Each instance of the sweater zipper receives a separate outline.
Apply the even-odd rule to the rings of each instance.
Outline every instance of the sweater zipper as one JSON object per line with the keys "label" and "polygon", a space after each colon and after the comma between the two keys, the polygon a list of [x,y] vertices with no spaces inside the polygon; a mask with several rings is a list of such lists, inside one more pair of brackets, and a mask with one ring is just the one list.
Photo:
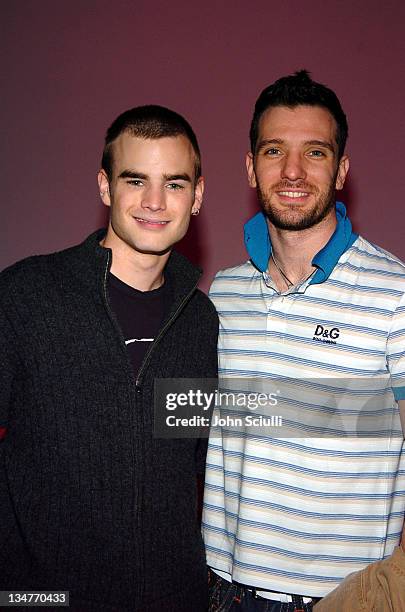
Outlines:
{"label": "sweater zipper", "polygon": [[151,354],[153,350],[156,345],[160,340],[172,323],[177,317],[179,313],[184,307],[191,297],[197,287],[199,278],[193,286],[180,303],[177,309],[162,328],[158,334],[156,338],[149,348],[145,356],[137,375],[136,382],[136,389],[140,391],[141,387],[141,377],[146,366],[150,359]]}
{"label": "sweater zipper", "polygon": [[[139,393],[141,389],[141,377],[150,359],[151,354],[157,344],[180,312],[191,297],[198,285],[199,278],[180,303],[179,306],[160,331],[148,350],[143,360],[135,380],[136,391]],[[105,303],[111,319],[115,326],[122,342],[126,349],[125,340],[119,326],[115,323],[114,319],[111,315],[111,310],[109,307],[107,293],[107,277],[110,265],[110,254],[108,251],[107,256],[107,262],[104,274],[104,295]]]}

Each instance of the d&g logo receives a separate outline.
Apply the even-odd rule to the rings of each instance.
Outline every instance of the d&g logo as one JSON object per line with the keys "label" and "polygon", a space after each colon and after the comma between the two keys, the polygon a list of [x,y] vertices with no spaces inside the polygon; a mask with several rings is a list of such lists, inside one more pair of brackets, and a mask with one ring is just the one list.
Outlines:
{"label": "d&g logo", "polygon": [[325,343],[336,344],[336,339],[340,337],[340,332],[339,328],[335,327],[329,329],[320,324],[318,324],[315,329],[313,339]]}

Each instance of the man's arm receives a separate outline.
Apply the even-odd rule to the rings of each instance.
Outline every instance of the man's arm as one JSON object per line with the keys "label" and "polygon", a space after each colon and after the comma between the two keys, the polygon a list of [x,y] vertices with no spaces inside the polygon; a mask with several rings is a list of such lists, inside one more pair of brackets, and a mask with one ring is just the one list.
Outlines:
{"label": "man's arm", "polygon": [[[395,312],[392,321],[392,326],[387,341],[387,354],[388,368],[391,375],[395,378],[395,382],[393,386],[393,393],[398,402],[402,431],[405,439],[405,292],[404,292]],[[401,541],[405,551],[405,521],[404,523]]]}
{"label": "man's arm", "polygon": [[405,439],[405,399],[402,400],[399,400],[398,404],[399,406],[400,416],[403,434]]}
{"label": "man's arm", "polygon": [[0,306],[0,441],[5,435],[7,430],[9,415],[9,407],[12,390],[13,381],[16,375],[18,364],[18,360],[16,352],[16,342],[11,324],[8,316]]}
{"label": "man's arm", "polygon": [[[405,440],[405,399],[401,400],[399,400],[398,403],[400,414],[401,423],[403,434]],[[404,517],[404,521],[401,539],[400,541],[400,545],[401,545],[404,551],[405,551],[405,515]]]}

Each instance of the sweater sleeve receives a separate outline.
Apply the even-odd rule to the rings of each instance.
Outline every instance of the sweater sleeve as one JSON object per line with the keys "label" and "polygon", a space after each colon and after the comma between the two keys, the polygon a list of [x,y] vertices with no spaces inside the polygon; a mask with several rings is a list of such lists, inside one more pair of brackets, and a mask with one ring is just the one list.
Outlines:
{"label": "sweater sleeve", "polygon": [[17,370],[18,359],[16,349],[16,342],[15,335],[9,320],[3,309],[0,306],[0,439],[4,436],[8,423],[10,403],[13,383]]}

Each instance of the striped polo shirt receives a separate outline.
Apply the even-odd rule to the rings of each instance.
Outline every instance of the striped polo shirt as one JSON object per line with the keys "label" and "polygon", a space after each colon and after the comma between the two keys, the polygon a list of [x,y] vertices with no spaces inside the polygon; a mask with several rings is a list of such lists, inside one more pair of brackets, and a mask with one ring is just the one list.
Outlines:
{"label": "striped polo shirt", "polygon": [[[346,575],[391,554],[401,535],[405,506],[405,451],[399,423],[397,399],[405,399],[405,265],[392,255],[353,233],[343,204],[336,203],[337,228],[328,243],[312,260],[317,271],[308,280],[280,295],[266,271],[272,248],[264,215],[260,212],[245,226],[245,240],[251,260],[243,264],[218,273],[209,292],[220,316],[219,369],[221,379],[235,382],[235,389],[260,388],[286,381],[281,398],[297,428],[292,437],[268,428],[236,428],[231,435],[219,427],[212,429],[208,449],[203,519],[203,529],[208,565],[231,580],[266,590],[322,597],[332,590]],[[356,435],[356,416],[362,411],[379,415],[378,426],[366,435]],[[299,422],[307,423],[299,433]]]}

